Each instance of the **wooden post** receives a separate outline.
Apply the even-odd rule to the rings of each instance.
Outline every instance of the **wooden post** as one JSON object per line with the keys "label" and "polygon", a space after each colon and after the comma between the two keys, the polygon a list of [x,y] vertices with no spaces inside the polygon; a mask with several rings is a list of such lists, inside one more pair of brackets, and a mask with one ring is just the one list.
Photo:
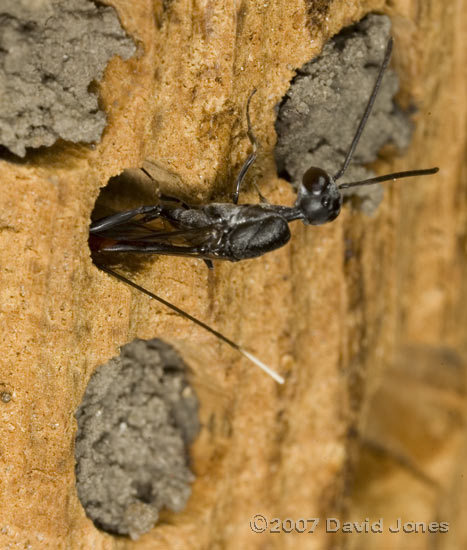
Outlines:
{"label": "wooden post", "polygon": [[[103,137],[95,148],[64,143],[30,154],[22,165],[3,160],[0,217],[1,363],[0,390],[11,397],[1,402],[0,547],[95,549],[321,548],[336,547],[338,537],[325,531],[325,517],[362,521],[376,509],[363,470],[356,433],[365,433],[370,445],[378,428],[369,429],[369,416],[382,414],[373,398],[397,357],[409,368],[404,350],[449,348],[464,366],[466,313],[466,72],[466,4],[416,0],[333,2],[324,1],[164,2],[111,0],[126,31],[139,45],[138,54],[129,60],[112,59],[99,86],[101,103],[109,122]],[[261,151],[255,174],[269,200],[288,205],[294,198],[289,185],[277,176],[273,159],[275,106],[281,100],[296,69],[319,53],[324,41],[373,9],[391,15],[396,46],[393,63],[402,81],[402,97],[416,103],[414,140],[405,158],[392,158],[382,169],[395,170],[440,165],[440,174],[426,181],[394,185],[374,218],[344,212],[335,223],[318,228],[294,226],[291,245],[257,260],[236,264],[221,263],[210,273],[202,262],[178,258],[152,257],[137,273],[137,281],[233,338],[287,376],[282,388],[203,331],[122,285],[93,267],[87,242],[90,216],[99,191],[111,177],[151,159],[167,176],[168,190],[195,200],[227,200],[236,173],[248,151],[244,120],[244,106],[253,86],[258,89],[251,112]],[[135,543],[101,533],[86,516],[76,496],[73,447],[76,424],[74,415],[92,371],[134,338],[162,338],[176,345],[191,365],[201,402],[202,431],[192,450],[192,465],[197,477],[186,511],[167,515],[165,521]],[[425,499],[413,496],[413,521],[450,520],[452,527],[441,543],[461,548],[467,532],[453,503],[451,517],[436,516],[437,496],[461,502],[467,491],[459,476],[465,460],[464,395],[454,384],[460,420],[442,463],[425,473],[441,485]],[[249,525],[255,513],[270,518],[322,518],[314,534],[254,534]],[[377,548],[381,539],[359,539],[359,547]],[[395,444],[377,440],[389,461]],[[441,460],[436,449],[426,449],[426,462]],[[382,477],[377,502],[384,502],[388,489]],[[429,548],[429,535],[420,534],[417,548]],[[345,246],[352,242],[353,258],[344,264]],[[357,535],[341,535],[350,548]],[[397,418],[398,425],[411,422],[409,414]]]}

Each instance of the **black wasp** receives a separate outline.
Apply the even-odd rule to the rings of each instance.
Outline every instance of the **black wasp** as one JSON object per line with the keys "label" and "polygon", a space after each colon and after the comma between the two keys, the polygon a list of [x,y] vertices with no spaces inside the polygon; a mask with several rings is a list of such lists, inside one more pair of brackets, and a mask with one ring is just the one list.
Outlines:
{"label": "black wasp", "polygon": [[[290,238],[289,222],[300,220],[305,224],[320,225],[334,220],[340,212],[342,205],[341,189],[378,183],[402,178],[436,173],[438,168],[398,172],[351,183],[340,184],[336,183],[346,171],[369,116],[391,56],[393,41],[390,39],[370,98],[342,166],[333,177],[318,167],[310,167],[303,176],[303,180],[298,189],[296,201],[292,206],[269,204],[260,193],[261,202],[256,204],[237,204],[242,183],[249,168],[256,158],[257,143],[252,131],[249,110],[250,102],[255,90],[251,94],[247,103],[248,134],[253,150],[243,165],[237,178],[232,203],[214,203],[196,206],[187,204],[176,198],[162,196],[158,204],[145,206],[108,216],[92,223],[90,229],[90,245],[98,266],[105,271],[162,303],[216,335],[254,362],[281,383],[284,379],[241,347],[207,325],[116,272],[101,264],[98,259],[99,254],[105,252],[125,252],[185,256],[203,259],[211,269],[213,260],[239,261],[256,257],[286,245]],[[149,225],[156,219],[165,222],[162,229]]]}

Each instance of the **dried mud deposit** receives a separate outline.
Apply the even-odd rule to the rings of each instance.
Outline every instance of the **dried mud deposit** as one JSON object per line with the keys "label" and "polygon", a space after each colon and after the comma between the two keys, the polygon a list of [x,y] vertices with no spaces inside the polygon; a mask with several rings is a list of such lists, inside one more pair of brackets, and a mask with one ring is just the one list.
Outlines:
{"label": "dried mud deposit", "polygon": [[[80,105],[50,99],[60,83],[65,72],[64,55],[69,55],[69,41],[61,38],[45,58],[38,47],[29,57],[24,47],[47,32],[47,22],[66,21],[73,2],[60,2],[60,14],[33,25],[16,25],[27,9],[49,9],[55,2],[2,2],[0,68],[9,69],[1,83],[16,111],[0,115],[3,140],[0,203],[0,548],[128,550],[240,549],[373,548],[406,547],[464,549],[467,536],[461,503],[466,499],[465,374],[466,340],[466,99],[465,0],[446,8],[440,0],[303,1],[195,3],[186,0],[88,3],[93,14],[111,9],[118,24],[100,43],[85,41],[75,50],[82,61],[68,82],[82,73],[72,95]],[[257,201],[253,180],[272,203],[291,204],[295,194],[289,182],[278,176],[275,157],[277,105],[282,101],[299,69],[320,53],[325,42],[372,10],[390,16],[396,46],[391,66],[400,80],[399,103],[413,123],[413,139],[404,155],[387,145],[372,168],[379,173],[440,165],[438,176],[386,185],[384,199],[371,217],[349,204],[333,224],[314,228],[293,225],[290,245],[261,258],[233,265],[219,262],[212,272],[195,259],[159,257],[121,263],[122,272],[244,345],[287,378],[281,388],[209,335],[99,271],[91,262],[87,229],[100,189],[123,170],[153,163],[161,192],[196,202],[229,200],[236,174],[251,149],[246,134],[245,105],[252,88],[257,88],[250,115],[261,148],[241,201]],[[190,448],[190,469],[196,477],[184,511],[162,511],[159,524],[136,541],[103,533],[87,516],[77,496],[74,450],[76,415],[93,372],[135,338],[164,340],[175,347],[189,367],[190,381],[199,400],[200,433]],[[386,527],[396,521],[448,521],[448,533],[326,533],[326,516],[345,521],[384,520]],[[314,534],[253,532],[249,524],[256,513],[269,518],[321,517]],[[156,200],[157,189],[136,177],[130,186],[114,180],[109,205],[117,210]],[[19,105],[39,80],[48,90],[45,97],[38,87],[32,102]],[[27,88],[19,84],[21,68],[30,69]],[[53,66],[44,73],[35,71],[46,58]],[[13,49],[19,32],[24,38],[21,51]],[[63,124],[62,113],[69,113],[70,128]],[[41,44],[55,44],[51,33]]]}

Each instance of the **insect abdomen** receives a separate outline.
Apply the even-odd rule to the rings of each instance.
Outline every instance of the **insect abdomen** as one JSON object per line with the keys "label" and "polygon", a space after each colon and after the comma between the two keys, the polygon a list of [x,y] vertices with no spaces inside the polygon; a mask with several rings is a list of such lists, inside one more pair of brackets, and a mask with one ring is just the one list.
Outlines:
{"label": "insect abdomen", "polygon": [[279,216],[268,216],[250,223],[247,222],[240,224],[229,233],[229,254],[233,261],[258,257],[283,246],[288,242],[291,236],[287,221],[283,218]]}
{"label": "insect abdomen", "polygon": [[116,244],[117,242],[116,240],[103,237],[90,233],[89,238],[89,245],[91,252],[100,252],[107,247]]}

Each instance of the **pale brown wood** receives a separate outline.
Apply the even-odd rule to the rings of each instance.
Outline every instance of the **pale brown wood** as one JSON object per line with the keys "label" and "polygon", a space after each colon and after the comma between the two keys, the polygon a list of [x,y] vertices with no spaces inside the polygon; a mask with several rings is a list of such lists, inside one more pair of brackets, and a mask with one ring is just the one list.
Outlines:
{"label": "pale brown wood", "polygon": [[[140,42],[139,56],[127,61],[112,59],[99,90],[109,124],[97,148],[62,144],[32,155],[24,166],[2,161],[2,189],[0,196],[1,384],[13,395],[10,403],[0,403],[0,458],[1,464],[0,547],[127,549],[289,548],[382,547],[384,540],[343,534],[339,541],[321,525],[314,534],[257,535],[250,531],[249,520],[258,512],[270,518],[337,517],[361,521],[378,513],[394,519],[402,502],[407,519],[451,521],[452,530],[438,539],[440,548],[464,548],[467,533],[460,519],[466,483],[460,481],[465,461],[464,393],[451,384],[446,403],[433,393],[437,405],[456,412],[456,423],[448,424],[445,446],[428,447],[415,466],[440,485],[434,489],[403,464],[378,473],[379,465],[401,453],[399,441],[385,441],[376,397],[395,367],[402,387],[407,385],[407,350],[450,348],[464,361],[466,351],[466,127],[466,1],[446,3],[439,0],[354,1],[196,2],[173,0],[165,12],[160,2],[112,0],[126,31]],[[147,158],[175,176],[167,189],[201,200],[228,196],[234,178],[249,149],[244,126],[244,106],[253,86],[259,88],[251,112],[261,149],[255,173],[265,194],[274,202],[291,203],[293,195],[287,183],[277,177],[273,159],[275,106],[284,94],[296,69],[317,53],[326,39],[373,9],[392,16],[396,41],[394,63],[403,83],[402,100],[412,99],[418,108],[413,144],[404,158],[391,158],[380,170],[406,169],[440,164],[441,174],[426,181],[393,185],[374,218],[344,212],[335,223],[319,228],[294,227],[292,244],[259,260],[220,266],[210,273],[201,262],[176,258],[154,258],[140,271],[138,281],[234,338],[288,376],[282,389],[207,334],[99,272],[91,263],[87,241],[89,218],[100,188],[125,168],[141,166]],[[134,338],[160,337],[177,345],[192,366],[194,384],[200,394],[204,427],[191,452],[197,478],[185,513],[167,516],[165,522],[135,543],[103,534],[86,518],[76,495],[73,457],[74,415],[92,371]],[[385,456],[378,463],[352,434],[357,431],[384,447]],[[410,413],[394,416],[393,432],[400,435]],[[353,258],[344,264],[345,243],[352,242]],[[428,535],[419,535],[416,548],[429,548]],[[438,514],[440,502],[448,502],[447,517]],[[418,484],[407,501],[408,482]],[[392,547],[397,539],[386,536],[383,544]],[[382,507],[390,491],[391,509]],[[422,414],[414,402],[414,418]]]}

